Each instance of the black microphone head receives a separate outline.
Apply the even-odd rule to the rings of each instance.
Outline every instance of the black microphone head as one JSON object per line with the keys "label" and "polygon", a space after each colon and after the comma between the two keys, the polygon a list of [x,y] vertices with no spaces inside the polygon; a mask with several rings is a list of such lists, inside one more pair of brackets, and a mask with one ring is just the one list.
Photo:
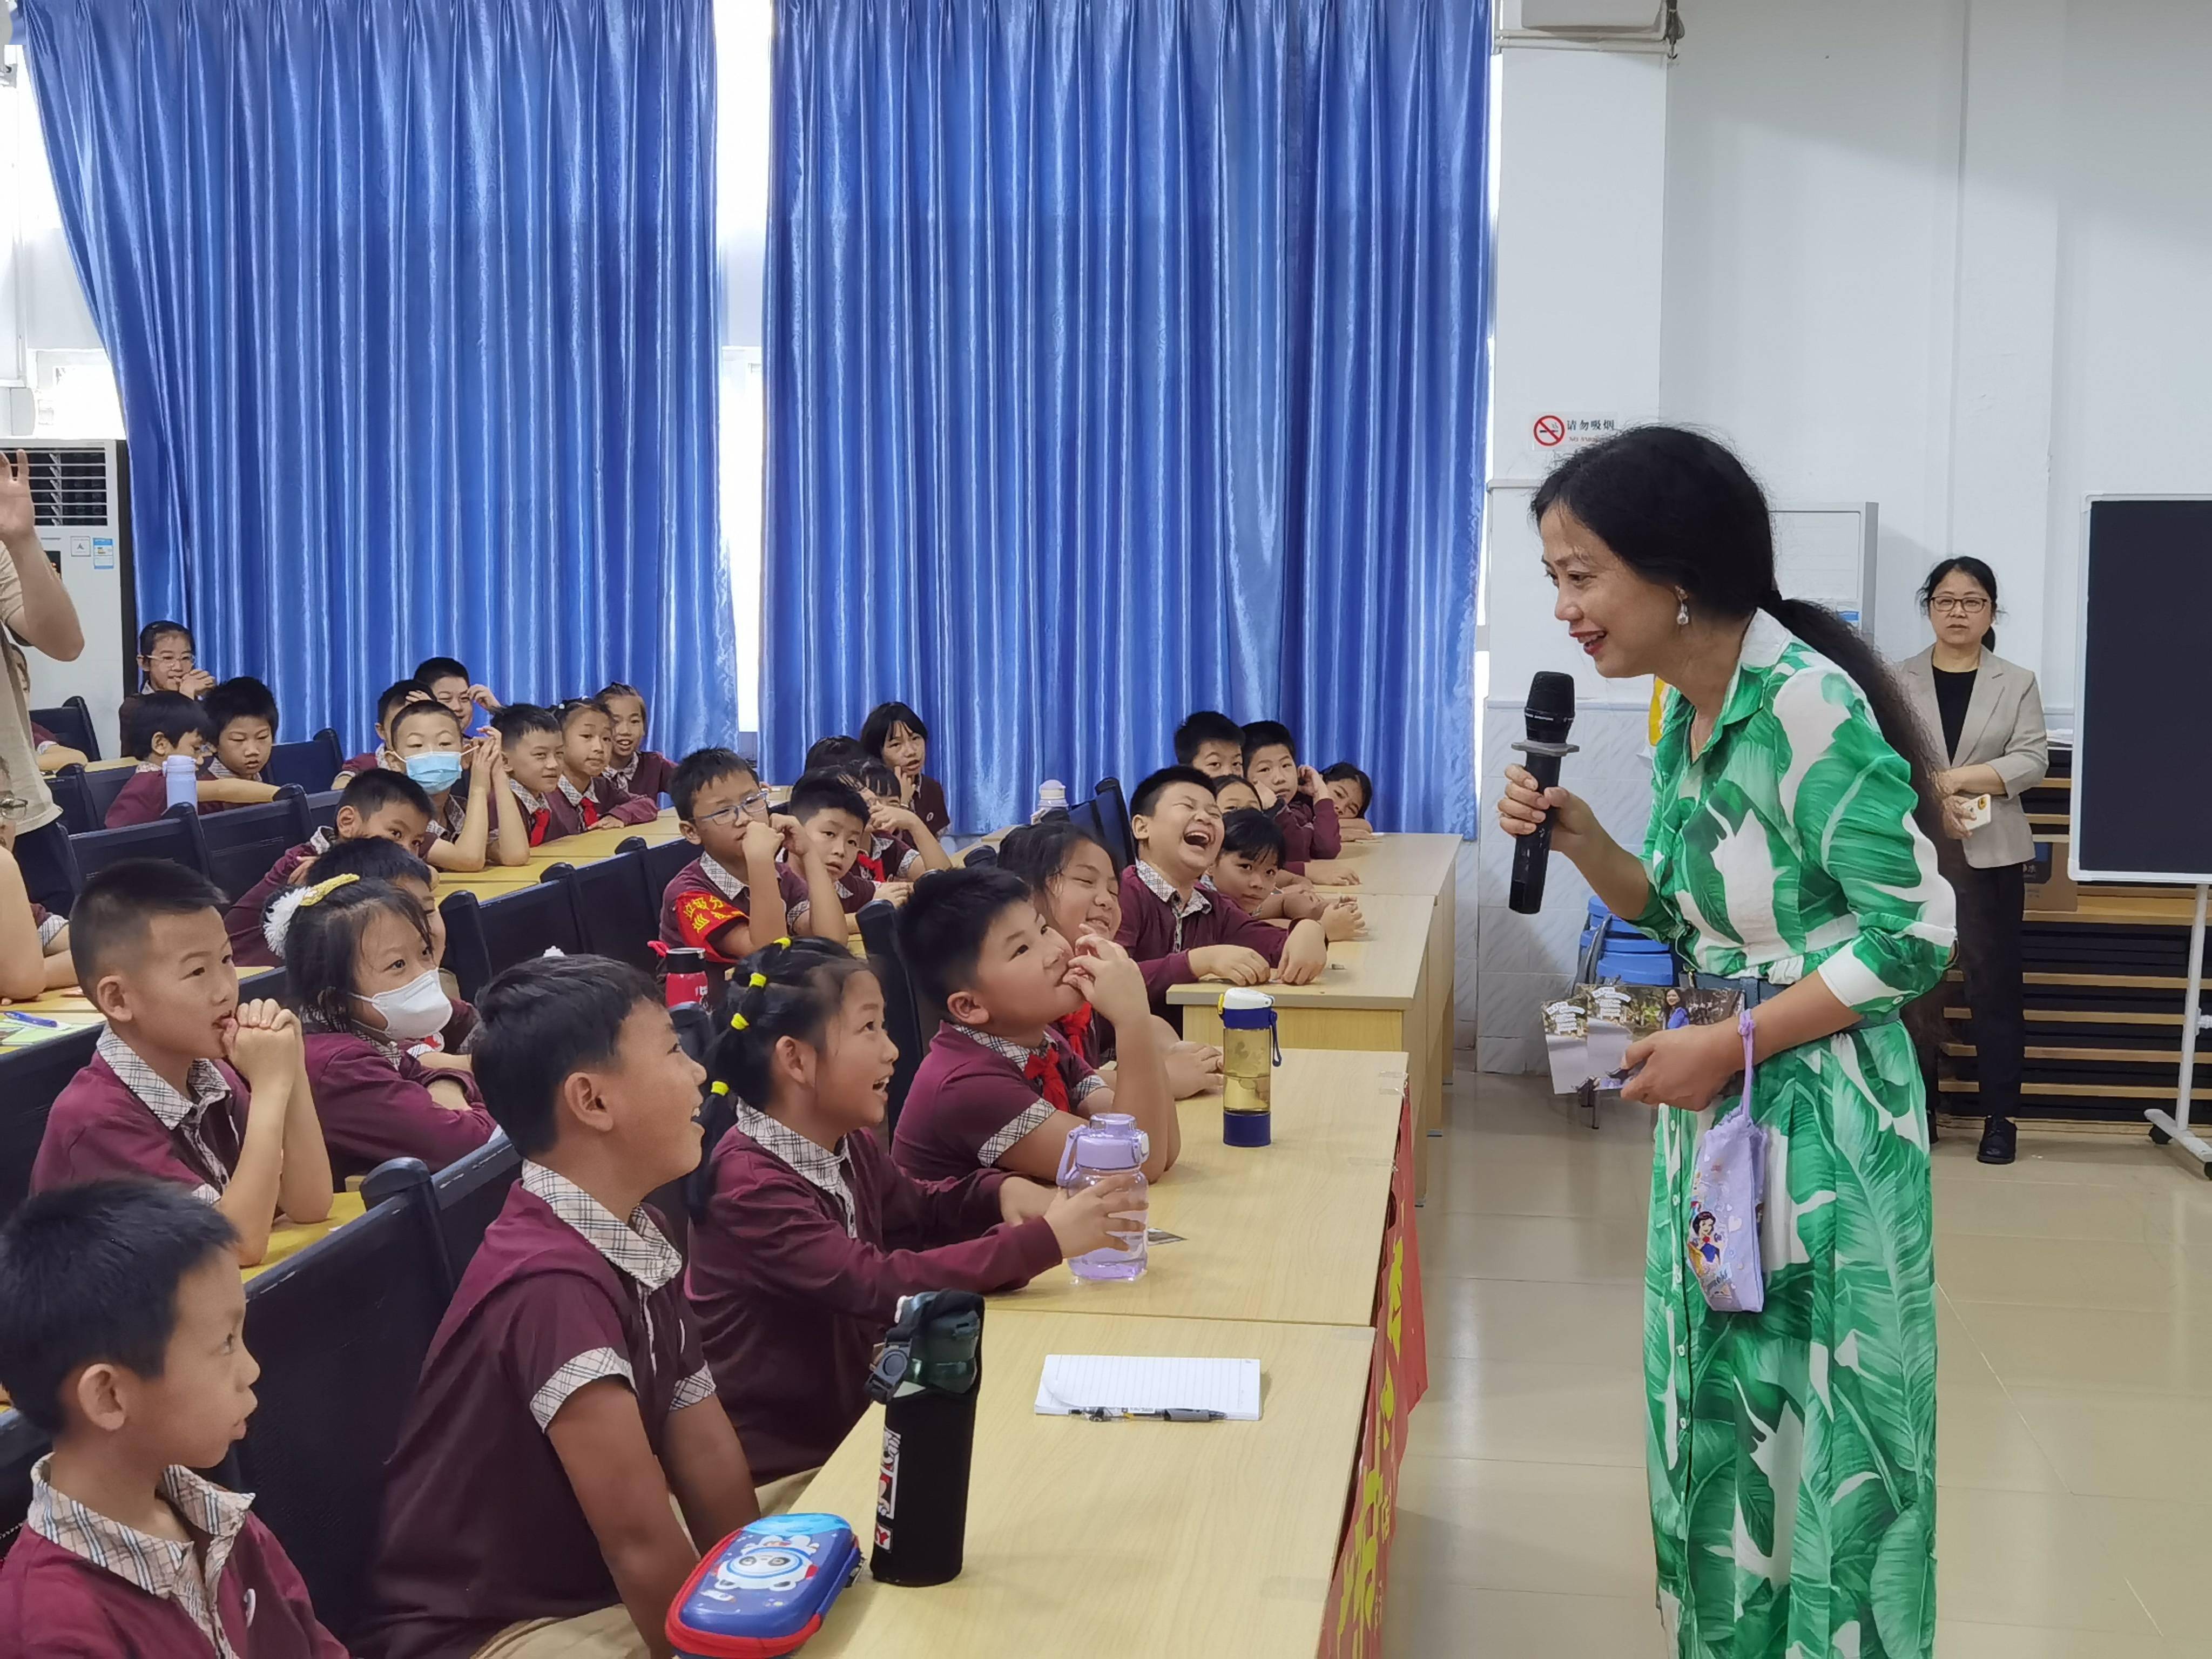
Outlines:
{"label": "black microphone head", "polygon": [[1538,741],[1563,742],[1573,722],[1575,713],[1575,684],[1571,674],[1545,670],[1534,674],[1527,699],[1526,717],[1529,739]]}

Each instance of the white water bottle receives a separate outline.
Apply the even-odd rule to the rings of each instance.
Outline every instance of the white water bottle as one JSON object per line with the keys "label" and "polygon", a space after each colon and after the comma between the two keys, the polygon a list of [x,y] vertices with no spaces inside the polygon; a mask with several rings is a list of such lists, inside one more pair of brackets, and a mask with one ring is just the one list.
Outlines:
{"label": "white water bottle", "polygon": [[198,765],[191,757],[173,752],[164,758],[162,768],[165,783],[166,807],[173,807],[184,803],[198,806]]}
{"label": "white water bottle", "polygon": [[1048,779],[1040,784],[1036,805],[1030,820],[1032,823],[1042,821],[1049,812],[1066,812],[1067,805],[1066,787],[1060,781]]}

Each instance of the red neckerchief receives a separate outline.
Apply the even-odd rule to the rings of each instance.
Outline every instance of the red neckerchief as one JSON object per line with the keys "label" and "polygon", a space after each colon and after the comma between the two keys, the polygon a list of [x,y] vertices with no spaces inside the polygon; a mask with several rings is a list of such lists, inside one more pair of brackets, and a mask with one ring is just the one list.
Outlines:
{"label": "red neckerchief", "polygon": [[1091,1004],[1085,1002],[1071,1013],[1054,1022],[1054,1025],[1066,1040],[1070,1048],[1079,1058],[1088,1059],[1090,1037],[1094,1012]]}
{"label": "red neckerchief", "polygon": [[1038,1087],[1042,1098],[1060,1112],[1070,1110],[1066,1081],[1059,1066],[1057,1051],[1048,1039],[1043,1050],[1030,1056],[1024,1067],[1024,1077]]}
{"label": "red neckerchief", "polygon": [[875,883],[881,884],[887,879],[882,860],[878,858],[868,854],[862,854],[856,859],[856,863]]}
{"label": "red neckerchief", "polygon": [[599,823],[601,815],[599,808],[591,793],[584,793],[578,802],[581,820],[586,829],[592,828]]}
{"label": "red neckerchief", "polygon": [[528,843],[533,847],[544,844],[550,824],[550,808],[542,808],[528,815]]}

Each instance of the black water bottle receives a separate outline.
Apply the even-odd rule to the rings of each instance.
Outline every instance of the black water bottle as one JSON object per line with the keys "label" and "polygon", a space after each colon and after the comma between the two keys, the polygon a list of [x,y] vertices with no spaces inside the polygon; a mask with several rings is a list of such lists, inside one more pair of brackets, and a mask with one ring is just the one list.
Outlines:
{"label": "black water bottle", "polygon": [[927,1586],[949,1582],[962,1571],[976,1400],[980,1379],[983,1299],[973,1291],[927,1291],[903,1298],[867,1382],[870,1395],[886,1407],[870,1571],[877,1580],[896,1586]]}

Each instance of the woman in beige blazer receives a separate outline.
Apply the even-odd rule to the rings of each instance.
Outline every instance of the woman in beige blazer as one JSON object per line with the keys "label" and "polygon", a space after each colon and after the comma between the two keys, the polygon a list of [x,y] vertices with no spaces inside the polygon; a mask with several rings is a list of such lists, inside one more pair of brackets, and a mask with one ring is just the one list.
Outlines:
{"label": "woman in beige blazer", "polygon": [[[2027,866],[2036,854],[2021,798],[2047,775],[2048,735],[2034,673],[1994,654],[1997,579],[1983,561],[1960,556],[1937,563],[1919,591],[1936,643],[1901,666],[1903,682],[1928,732],[1941,768],[1934,781],[1944,802],[1947,837],[1938,842],[1939,866],[1954,887],[1958,903],[1958,943],[1976,1052],[1978,1095],[1986,1116],[1978,1156],[1984,1163],[2007,1164],[2014,1159],[2024,1045],[2021,938]],[[1984,795],[1989,798],[1987,822],[1969,829]]]}

